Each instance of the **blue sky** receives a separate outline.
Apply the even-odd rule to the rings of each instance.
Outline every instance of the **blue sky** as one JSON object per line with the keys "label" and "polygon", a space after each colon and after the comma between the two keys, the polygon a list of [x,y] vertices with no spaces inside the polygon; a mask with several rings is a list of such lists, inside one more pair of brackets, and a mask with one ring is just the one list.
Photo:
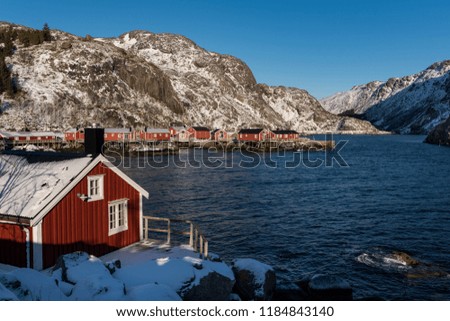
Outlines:
{"label": "blue sky", "polygon": [[391,77],[408,75],[419,71],[440,60],[450,59],[450,0],[411,1],[315,0],[242,1],[232,0],[174,0],[80,1],[30,1],[26,0],[14,1],[1,0],[0,20],[12,22],[40,29],[45,21],[52,27],[83,36],[87,34],[100,37],[117,36],[128,31],[139,29],[155,32],[170,32],[184,35],[208,50],[233,55],[245,61],[253,71],[258,82],[274,85],[292,86],[302,88],[319,98],[374,80],[385,80]]}

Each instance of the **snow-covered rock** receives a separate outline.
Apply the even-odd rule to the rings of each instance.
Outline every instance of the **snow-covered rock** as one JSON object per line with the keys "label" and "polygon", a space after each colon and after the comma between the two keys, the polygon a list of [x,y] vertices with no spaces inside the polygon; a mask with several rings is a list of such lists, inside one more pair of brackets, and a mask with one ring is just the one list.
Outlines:
{"label": "snow-covered rock", "polygon": [[352,289],[349,283],[345,280],[337,276],[331,275],[317,274],[310,279],[308,283],[308,288],[309,294],[312,300],[324,300],[328,301],[335,300],[352,300]]}
{"label": "snow-covered rock", "polygon": [[247,258],[240,259],[237,259],[232,262],[232,267],[236,280],[235,291],[244,300],[270,300],[274,293],[276,285],[276,276],[272,267],[253,259]]}
{"label": "snow-covered rock", "polygon": [[[0,116],[0,128],[13,129],[57,129],[64,130],[79,125],[83,126],[95,123],[107,127],[137,127],[152,124],[165,127],[174,122],[235,130],[240,127],[259,126],[289,128],[302,132],[340,131],[343,118],[326,112],[317,100],[304,90],[279,86],[273,87],[258,83],[249,67],[238,58],[205,50],[183,36],[170,34],[156,34],[144,31],[128,32],[117,38],[99,39],[84,39],[59,31],[51,31],[55,41],[25,48],[19,44],[15,53],[7,61],[21,91],[14,99],[0,97],[1,104],[9,107]],[[368,122],[354,120],[347,122],[346,130],[368,132],[377,132]],[[1,24],[0,29],[9,28],[9,24]],[[12,28],[26,28],[19,25]]]}
{"label": "snow-covered rock", "polygon": [[55,279],[35,270],[26,268],[20,268],[8,273],[0,274],[0,283],[11,292],[20,300],[33,301],[57,301],[66,300],[65,296],[59,288]]}
{"label": "snow-covered rock", "polygon": [[123,299],[126,293],[125,286],[123,282],[114,278],[106,271],[108,273],[98,273],[94,270],[91,274],[87,274],[80,278],[74,286],[73,290],[69,298],[71,300],[80,300],[84,301],[91,300],[100,300],[102,301],[111,300],[115,301]]}
{"label": "snow-covered rock", "polygon": [[[69,297],[72,300],[121,300],[125,294],[125,286],[123,282],[113,277],[110,272],[105,266],[102,260],[83,252],[74,252],[60,257],[52,273],[55,278],[61,277],[60,281],[73,284]],[[67,293],[67,286],[63,286],[66,290],[65,293]]]}
{"label": "snow-covered rock", "polygon": [[18,299],[16,296],[1,283],[0,284],[0,301],[17,301]]}
{"label": "snow-covered rock", "polygon": [[450,116],[450,59],[432,65],[426,69],[416,74],[399,78],[391,78],[384,82],[376,81],[363,85],[356,86],[348,91],[337,93],[320,101],[326,110],[335,114],[356,115],[369,121],[377,127],[384,130],[395,131],[404,134],[422,134],[427,133],[438,124]]}

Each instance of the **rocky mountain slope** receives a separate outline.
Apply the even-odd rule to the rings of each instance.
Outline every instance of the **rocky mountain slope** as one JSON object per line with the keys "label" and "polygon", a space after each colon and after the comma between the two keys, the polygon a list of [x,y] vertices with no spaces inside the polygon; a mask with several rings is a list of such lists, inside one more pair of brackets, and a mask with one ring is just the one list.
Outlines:
{"label": "rocky mountain slope", "polygon": [[449,118],[432,129],[426,138],[425,141],[427,143],[439,145],[450,146],[450,116]]}
{"label": "rocky mountain slope", "polygon": [[[17,42],[14,54],[5,59],[20,91],[12,98],[5,94],[1,95],[0,128],[13,129],[63,129],[97,123],[103,126],[167,126],[174,121],[190,125],[205,125],[212,128],[219,127],[231,130],[246,126],[260,126],[290,128],[303,132],[318,132],[343,130],[365,132],[377,132],[369,122],[333,115],[324,110],[319,102],[304,90],[284,87],[273,87],[257,83],[249,67],[237,58],[207,51],[185,37],[171,34],[157,34],[141,31],[127,33],[117,38],[82,38],[60,31],[52,30],[53,41],[27,47]],[[26,28],[6,23],[0,23],[0,31],[9,28]]]}
{"label": "rocky mountain slope", "polygon": [[320,101],[325,109],[335,114],[348,115],[356,115],[369,121],[377,127],[384,130],[394,131],[404,134],[421,134],[428,133],[431,129],[450,115],[450,60],[434,63],[425,70],[413,75],[397,78],[391,78],[385,82],[377,81],[354,87],[348,91],[335,94]]}

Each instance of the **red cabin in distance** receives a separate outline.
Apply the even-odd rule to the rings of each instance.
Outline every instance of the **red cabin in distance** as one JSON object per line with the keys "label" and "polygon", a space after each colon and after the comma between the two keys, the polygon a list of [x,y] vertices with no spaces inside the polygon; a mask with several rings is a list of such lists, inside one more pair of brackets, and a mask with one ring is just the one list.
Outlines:
{"label": "red cabin in distance", "polygon": [[257,128],[259,129],[241,129],[238,133],[238,140],[244,142],[260,142],[269,140],[273,138],[273,133],[265,129]]}
{"label": "red cabin in distance", "polygon": [[282,130],[278,129],[273,131],[272,132],[274,136],[274,139],[284,141],[291,141],[299,138],[299,134],[297,131],[291,130]]}
{"label": "red cabin in distance", "polygon": [[190,136],[190,134],[185,127],[179,126],[173,126],[169,128],[171,139],[171,141],[177,142],[181,142],[185,143],[189,142]]}
{"label": "red cabin in distance", "polygon": [[80,141],[84,141],[85,136],[84,135],[84,128],[72,128],[64,133],[64,137],[65,141],[71,142]]}
{"label": "red cabin in distance", "polygon": [[167,129],[155,128],[146,128],[146,129],[140,132],[140,139],[143,141],[154,141],[152,142],[159,141],[170,141],[171,132]]}
{"label": "red cabin in distance", "polygon": [[189,132],[190,136],[191,139],[198,140],[210,140],[211,136],[210,130],[206,127],[196,126],[192,127],[190,127],[186,130]]}
{"label": "red cabin in distance", "polygon": [[231,137],[230,136],[228,132],[222,129],[216,129],[211,132],[211,140],[218,142],[225,142],[229,141]]}
{"label": "red cabin in distance", "polygon": [[135,139],[135,134],[132,130],[131,128],[105,128],[104,131],[104,138],[105,142],[125,142],[134,141]]}
{"label": "red cabin in distance", "polygon": [[103,156],[75,158],[64,154],[51,153],[43,154],[23,153],[19,155],[0,154],[0,185],[4,185],[7,181],[12,182],[5,193],[0,194],[0,262],[21,267],[31,267],[39,270],[53,266],[59,256],[76,251],[84,251],[99,256],[139,241],[143,238],[142,222],[143,218],[142,197],[148,198],[148,193],[111,163]]}

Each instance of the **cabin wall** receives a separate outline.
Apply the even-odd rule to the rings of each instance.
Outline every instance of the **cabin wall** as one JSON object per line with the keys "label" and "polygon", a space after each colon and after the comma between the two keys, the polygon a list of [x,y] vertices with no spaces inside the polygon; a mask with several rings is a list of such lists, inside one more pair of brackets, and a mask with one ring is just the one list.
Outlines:
{"label": "cabin wall", "polygon": [[[100,256],[136,242],[140,240],[140,209],[139,192],[137,191],[111,170],[100,163],[81,181],[73,189],[66,197],[45,216],[42,222],[42,252],[44,268],[52,266],[60,255],[76,251],[85,251],[96,256]],[[109,236],[109,223],[108,202],[128,198],[128,230]],[[81,200],[76,194],[88,195],[88,188],[87,177],[91,175],[98,175],[104,173],[104,199],[90,202]]]}
{"label": "cabin wall", "polygon": [[[12,265],[20,267],[27,267],[26,237],[26,233],[20,225],[5,223],[0,223],[0,263]],[[31,240],[31,228],[29,228],[30,236]]]}

